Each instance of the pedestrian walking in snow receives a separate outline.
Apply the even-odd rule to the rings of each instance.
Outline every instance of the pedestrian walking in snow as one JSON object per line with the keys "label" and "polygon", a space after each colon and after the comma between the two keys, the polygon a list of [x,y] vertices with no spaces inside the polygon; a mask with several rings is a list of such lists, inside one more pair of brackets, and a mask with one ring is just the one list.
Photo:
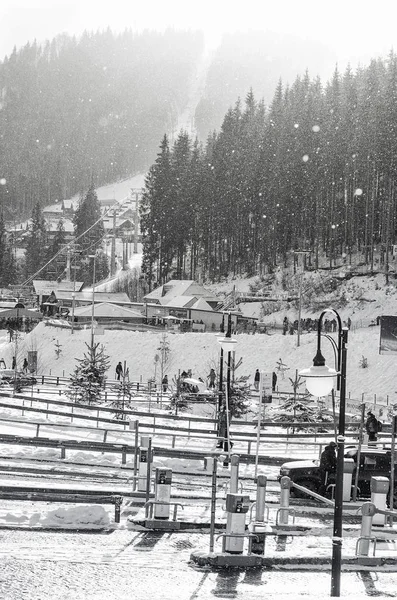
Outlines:
{"label": "pedestrian walking in snow", "polygon": [[163,393],[167,392],[168,388],[168,377],[166,374],[163,378],[162,383]]}
{"label": "pedestrian walking in snow", "polygon": [[116,379],[119,380],[121,379],[121,376],[123,372],[123,369],[121,361],[117,364],[115,371],[116,373]]}
{"label": "pedestrian walking in snow", "polygon": [[377,434],[379,429],[378,424],[378,422],[374,414],[370,411],[368,411],[367,415],[367,419],[365,425],[366,431],[369,437],[369,441],[377,441]]}
{"label": "pedestrian walking in snow", "polygon": [[260,374],[259,369],[256,369],[256,371],[254,377],[254,387],[257,392],[259,390],[260,378]]}
{"label": "pedestrian walking in snow", "polygon": [[330,473],[336,472],[337,459],[336,456],[336,450],[337,444],[332,440],[324,449],[321,455],[320,460],[320,472],[322,479],[322,483],[321,494],[325,495],[326,490],[329,477]]}
{"label": "pedestrian walking in snow", "polygon": [[212,389],[210,388],[214,389],[215,387],[216,374],[214,369],[212,368],[208,376],[209,384],[209,388]]}

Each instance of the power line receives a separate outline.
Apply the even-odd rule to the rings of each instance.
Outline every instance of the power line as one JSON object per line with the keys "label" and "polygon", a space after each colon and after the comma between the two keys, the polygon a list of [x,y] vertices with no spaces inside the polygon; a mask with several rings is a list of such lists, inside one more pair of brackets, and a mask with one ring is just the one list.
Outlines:
{"label": "power line", "polygon": [[[44,265],[24,282],[20,286],[25,286],[29,284],[49,265],[60,255],[71,247],[78,242],[78,240],[84,236],[100,222],[109,212],[117,206],[121,204],[120,201],[116,201],[113,205],[108,208],[99,219],[95,222],[81,234],[76,238],[72,240],[61,249]],[[106,234],[99,240],[97,240],[84,250],[88,251],[91,247],[104,239]],[[124,199],[123,203],[126,201]]]}

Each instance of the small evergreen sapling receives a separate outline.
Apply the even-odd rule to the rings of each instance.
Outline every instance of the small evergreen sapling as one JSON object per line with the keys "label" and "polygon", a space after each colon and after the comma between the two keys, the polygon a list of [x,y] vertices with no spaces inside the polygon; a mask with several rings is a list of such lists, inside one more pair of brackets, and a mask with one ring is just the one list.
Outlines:
{"label": "small evergreen sapling", "polygon": [[57,361],[60,357],[62,353],[62,346],[59,342],[59,340],[56,340],[55,347],[55,352]]}
{"label": "small evergreen sapling", "polygon": [[105,353],[104,346],[97,343],[92,346],[86,344],[88,350],[82,359],[76,359],[78,363],[70,379],[67,395],[77,403],[90,404],[99,403],[106,379],[105,374],[110,365],[109,357]]}
{"label": "small evergreen sapling", "polygon": [[125,420],[126,416],[124,412],[127,409],[133,409],[132,401],[136,394],[135,391],[135,387],[134,383],[129,381],[129,374],[127,368],[127,372],[123,374],[120,380],[116,382],[111,391],[117,394],[116,397],[109,401],[109,407],[114,408],[114,415],[116,419]]}
{"label": "small evergreen sapling", "polygon": [[368,359],[362,355],[362,356],[359,362],[359,366],[362,368],[368,368]]}

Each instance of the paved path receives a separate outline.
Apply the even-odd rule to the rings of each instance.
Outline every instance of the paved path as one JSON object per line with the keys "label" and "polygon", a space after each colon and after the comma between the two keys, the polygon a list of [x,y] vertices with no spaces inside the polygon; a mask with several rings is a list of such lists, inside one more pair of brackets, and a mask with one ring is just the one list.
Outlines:
{"label": "paved path", "polygon": [[[213,572],[192,567],[189,563],[190,554],[194,549],[207,547],[208,537],[196,534],[117,531],[107,535],[30,532],[2,532],[0,550],[0,597],[4,600],[118,600],[206,600],[217,598],[235,598],[239,600],[276,600],[303,598],[329,598],[330,572],[272,572],[260,570],[245,572],[224,570]],[[376,596],[382,598],[397,598],[397,574],[362,572],[358,573],[342,573],[341,585],[342,597],[352,600]]]}

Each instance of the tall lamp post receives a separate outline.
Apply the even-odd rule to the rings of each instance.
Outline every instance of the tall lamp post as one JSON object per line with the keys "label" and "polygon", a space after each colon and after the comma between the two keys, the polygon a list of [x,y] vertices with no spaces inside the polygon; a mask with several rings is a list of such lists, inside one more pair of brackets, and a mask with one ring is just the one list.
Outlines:
{"label": "tall lamp post", "polygon": [[226,440],[224,448],[228,454],[228,457],[225,462],[225,467],[230,461],[230,400],[231,378],[231,354],[235,347],[237,341],[231,337],[232,323],[232,317],[230,311],[228,314],[228,322],[226,334],[224,338],[219,338],[218,341],[221,347],[222,359],[223,360],[224,353],[227,352],[227,371],[226,392],[225,396],[226,400]]}
{"label": "tall lamp post", "polygon": [[88,257],[93,259],[93,275],[92,296],[92,300],[91,321],[91,349],[93,349],[94,345],[94,315],[95,293],[95,286],[96,264],[96,254],[92,255],[88,255],[90,256]]}
{"label": "tall lamp post", "polygon": [[[307,390],[314,396],[321,397],[328,395],[334,387],[334,378],[337,377],[337,386],[340,396],[337,444],[337,454],[335,498],[332,550],[331,596],[340,597],[341,562],[342,551],[343,486],[345,417],[346,391],[346,376],[348,329],[342,326],[341,318],[336,310],[330,308],[323,311],[318,319],[317,344],[317,353],[313,360],[313,366],[298,373],[305,378]],[[338,325],[338,338],[336,364],[337,370],[328,367],[321,352],[321,331],[323,318],[326,313],[331,313],[336,317]]]}

